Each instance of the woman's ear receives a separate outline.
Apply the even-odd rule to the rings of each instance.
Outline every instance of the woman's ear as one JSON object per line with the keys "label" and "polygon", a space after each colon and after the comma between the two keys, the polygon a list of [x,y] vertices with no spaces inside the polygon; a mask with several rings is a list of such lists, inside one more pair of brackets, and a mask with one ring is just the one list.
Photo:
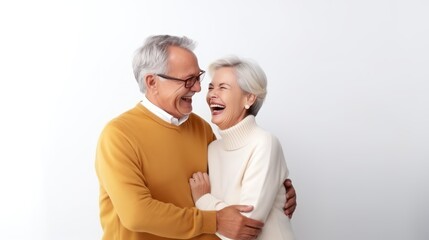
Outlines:
{"label": "woman's ear", "polygon": [[246,105],[251,106],[255,103],[256,99],[256,95],[252,94],[248,94],[247,97],[246,101]]}

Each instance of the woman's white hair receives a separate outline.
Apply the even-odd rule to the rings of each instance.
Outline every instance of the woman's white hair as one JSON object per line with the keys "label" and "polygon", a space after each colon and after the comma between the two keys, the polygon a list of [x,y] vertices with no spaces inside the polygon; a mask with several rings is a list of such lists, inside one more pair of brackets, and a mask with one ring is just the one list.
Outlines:
{"label": "woman's white hair", "polygon": [[147,38],[142,47],[138,48],[135,53],[132,65],[135,78],[139,86],[141,92],[144,93],[146,92],[145,76],[150,73],[165,74],[168,68],[168,48],[171,46],[176,46],[192,51],[194,50],[196,43],[192,40],[184,36],[180,37],[167,35],[155,35]]}
{"label": "woman's white hair", "polygon": [[259,65],[255,61],[248,59],[241,59],[236,56],[230,56],[223,58],[219,59],[210,64],[209,69],[209,74],[213,77],[214,72],[220,68],[229,67],[233,69],[236,75],[238,84],[243,91],[247,93],[253,94],[256,96],[256,100],[254,104],[248,109],[248,113],[252,115],[256,116],[262,106],[266,96],[267,92],[267,81],[265,73]]}

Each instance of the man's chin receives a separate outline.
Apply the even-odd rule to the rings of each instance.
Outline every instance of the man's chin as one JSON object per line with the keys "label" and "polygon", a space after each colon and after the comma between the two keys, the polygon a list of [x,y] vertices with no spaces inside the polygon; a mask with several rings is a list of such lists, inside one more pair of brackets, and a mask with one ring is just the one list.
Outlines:
{"label": "man's chin", "polygon": [[192,105],[187,105],[189,106],[182,106],[178,109],[181,115],[182,114],[183,116],[191,114],[192,110],[193,110]]}
{"label": "man's chin", "polygon": [[181,113],[182,117],[189,115],[192,113],[192,109],[188,111],[182,111]]}

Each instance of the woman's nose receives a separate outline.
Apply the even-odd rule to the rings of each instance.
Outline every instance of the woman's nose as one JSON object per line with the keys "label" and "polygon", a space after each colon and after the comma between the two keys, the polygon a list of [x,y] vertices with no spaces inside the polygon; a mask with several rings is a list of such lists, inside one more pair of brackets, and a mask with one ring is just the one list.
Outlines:
{"label": "woman's nose", "polygon": [[217,98],[217,95],[214,90],[210,90],[208,93],[209,98]]}

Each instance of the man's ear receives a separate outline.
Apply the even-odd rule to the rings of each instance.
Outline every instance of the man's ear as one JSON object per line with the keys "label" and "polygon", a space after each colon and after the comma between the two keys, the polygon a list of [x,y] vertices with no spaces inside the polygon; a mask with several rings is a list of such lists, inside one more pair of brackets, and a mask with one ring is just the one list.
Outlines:
{"label": "man's ear", "polygon": [[144,80],[146,84],[146,88],[151,90],[156,90],[157,86],[156,76],[153,74],[147,74],[144,79]]}

